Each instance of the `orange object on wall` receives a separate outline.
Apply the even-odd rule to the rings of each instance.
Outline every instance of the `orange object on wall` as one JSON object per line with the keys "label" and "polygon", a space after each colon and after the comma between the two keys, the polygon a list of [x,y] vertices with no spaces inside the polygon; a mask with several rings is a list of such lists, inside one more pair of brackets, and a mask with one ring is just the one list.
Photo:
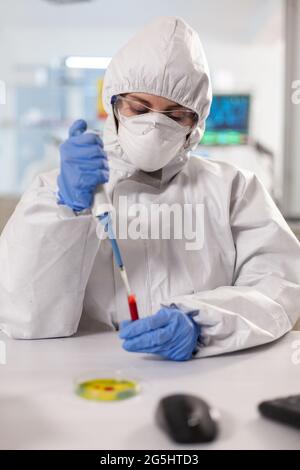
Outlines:
{"label": "orange object on wall", "polygon": [[97,84],[97,116],[102,119],[105,119],[107,116],[107,114],[104,108],[102,98],[103,85],[104,79],[102,78],[103,79],[98,79]]}

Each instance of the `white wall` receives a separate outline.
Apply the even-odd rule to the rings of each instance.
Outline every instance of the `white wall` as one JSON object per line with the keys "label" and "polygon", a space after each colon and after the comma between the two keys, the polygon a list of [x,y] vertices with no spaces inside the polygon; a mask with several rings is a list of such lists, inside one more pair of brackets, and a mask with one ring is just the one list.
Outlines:
{"label": "white wall", "polygon": [[283,41],[277,41],[271,45],[244,45],[228,44],[222,45],[209,43],[206,48],[210,63],[212,76],[218,78],[219,73],[224,77],[224,81],[228,81],[229,86],[225,87],[215,83],[215,91],[250,92],[253,97],[250,128],[252,137],[260,142],[275,153],[275,165],[274,172],[275,180],[274,184],[276,199],[280,200],[282,196],[283,172],[284,109],[284,46]]}
{"label": "white wall", "polygon": [[[300,57],[299,53],[300,47],[300,0],[288,0],[287,21],[287,63],[286,86],[286,106],[285,111],[287,119],[285,129],[285,155],[284,162],[285,166],[284,205],[285,213],[292,217],[300,218],[300,90],[299,86],[300,76]],[[297,90],[292,88],[293,82],[297,82]]]}

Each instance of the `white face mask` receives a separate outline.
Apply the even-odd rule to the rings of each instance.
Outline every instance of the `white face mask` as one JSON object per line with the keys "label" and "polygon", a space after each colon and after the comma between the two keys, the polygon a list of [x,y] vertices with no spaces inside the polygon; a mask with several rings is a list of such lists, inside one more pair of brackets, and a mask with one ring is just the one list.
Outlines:
{"label": "white face mask", "polygon": [[135,167],[147,172],[152,172],[164,167],[183,149],[186,144],[186,137],[192,130],[188,127],[183,127],[168,117],[160,113],[150,112],[146,114],[130,117],[120,116],[118,134],[119,142],[124,152],[130,161]]}

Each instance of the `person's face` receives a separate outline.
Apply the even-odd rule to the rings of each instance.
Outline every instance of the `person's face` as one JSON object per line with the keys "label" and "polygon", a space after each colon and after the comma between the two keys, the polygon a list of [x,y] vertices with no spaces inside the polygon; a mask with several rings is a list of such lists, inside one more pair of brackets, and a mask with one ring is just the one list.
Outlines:
{"label": "person's face", "polygon": [[129,93],[121,95],[124,100],[121,99],[118,105],[119,112],[126,117],[146,113],[150,111],[163,112],[169,117],[180,124],[186,127],[193,127],[197,121],[197,114],[173,101],[163,97],[146,93],[134,92],[136,93]]}

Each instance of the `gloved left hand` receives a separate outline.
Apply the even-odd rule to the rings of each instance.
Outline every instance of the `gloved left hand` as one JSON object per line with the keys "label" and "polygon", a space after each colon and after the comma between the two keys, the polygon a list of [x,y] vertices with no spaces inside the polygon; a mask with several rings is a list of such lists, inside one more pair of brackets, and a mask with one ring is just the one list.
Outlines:
{"label": "gloved left hand", "polygon": [[176,308],[162,308],[154,315],[134,321],[125,321],[120,323],[120,338],[125,340],[123,344],[124,349],[131,352],[139,352],[157,354],[165,358],[177,361],[182,361],[189,360],[192,356],[197,344],[198,339],[200,335],[200,326],[187,314]]}
{"label": "gloved left hand", "polygon": [[109,169],[106,152],[104,150],[102,141],[99,136],[92,133],[86,132],[87,128],[87,123],[83,120],[76,120],[69,130],[69,137],[60,147],[60,154],[61,158],[60,167],[60,173],[57,179],[58,187],[58,204],[62,204],[67,206],[77,212],[90,208],[93,202],[94,192],[98,185],[106,183],[109,178]]}

